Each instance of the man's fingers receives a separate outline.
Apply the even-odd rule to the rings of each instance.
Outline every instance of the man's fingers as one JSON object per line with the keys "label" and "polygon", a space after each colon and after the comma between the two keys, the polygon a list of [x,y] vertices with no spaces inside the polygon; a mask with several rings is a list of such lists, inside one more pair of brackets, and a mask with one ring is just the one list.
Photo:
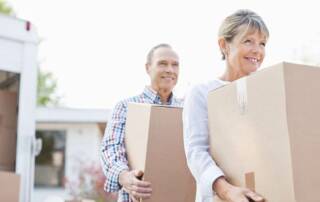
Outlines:
{"label": "man's fingers", "polygon": [[124,192],[125,191],[130,195],[131,199],[135,202],[137,201],[138,202],[139,200],[139,198],[144,199],[149,199],[151,196],[151,192],[144,193],[138,192],[133,189],[129,188],[124,188]]}
{"label": "man's fingers", "polygon": [[151,183],[146,181],[142,181],[135,178],[135,179],[132,180],[132,185],[134,185],[140,187],[151,187]]}
{"label": "man's fingers", "polygon": [[139,202],[139,199],[135,198],[134,196],[130,195],[131,200],[134,202]]}
{"label": "man's fingers", "polygon": [[127,178],[127,183],[123,186],[124,190],[128,193],[134,202],[138,202],[140,198],[143,199],[149,199],[151,196],[152,191],[151,184],[150,182],[143,181],[138,179],[139,176],[143,177],[143,172],[138,170],[134,170],[130,172],[130,176],[131,177]]}
{"label": "man's fingers", "polygon": [[133,185],[133,186],[130,187],[131,191],[134,191],[138,193],[150,193],[151,195],[152,191],[152,188],[150,187],[141,187]]}
{"label": "man's fingers", "polygon": [[[134,185],[144,187],[150,187],[151,185],[151,183],[146,181],[144,181],[136,177],[133,177],[132,182],[131,180],[133,186]],[[142,172],[141,170],[140,172]]]}
{"label": "man's fingers", "polygon": [[139,179],[141,179],[142,178],[144,174],[143,171],[139,170],[134,170],[134,174],[136,178],[137,177]]}
{"label": "man's fingers", "polygon": [[143,199],[147,199],[151,197],[152,192],[151,183],[137,180],[138,179],[133,179],[131,185],[125,188],[125,191],[129,193],[129,195],[130,195],[137,199],[141,198]]}
{"label": "man's fingers", "polygon": [[131,191],[131,195],[135,197],[135,198],[148,199],[151,197],[151,193],[140,193],[135,191]]}

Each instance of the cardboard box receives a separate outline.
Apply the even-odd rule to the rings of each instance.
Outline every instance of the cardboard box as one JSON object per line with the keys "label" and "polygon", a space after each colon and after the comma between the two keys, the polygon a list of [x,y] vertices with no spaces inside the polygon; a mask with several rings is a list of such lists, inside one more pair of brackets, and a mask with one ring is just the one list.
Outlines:
{"label": "cardboard box", "polygon": [[245,186],[245,175],[254,172],[253,187],[270,202],[319,202],[320,178],[320,162],[318,158],[320,150],[320,68],[288,63],[281,63],[257,72],[247,77],[231,83],[210,93],[208,97],[208,108],[211,154],[233,184]]}
{"label": "cardboard box", "polygon": [[4,172],[0,171],[0,188],[1,186],[0,193],[0,201],[7,202],[19,202],[20,186],[20,177],[17,175],[11,172]]}
{"label": "cardboard box", "polygon": [[151,182],[153,191],[152,198],[144,201],[149,202],[157,202],[161,201],[172,202],[195,202],[195,181],[187,166],[183,143],[182,114],[182,108],[178,108],[155,105],[129,103],[128,110],[126,128],[125,141],[128,158],[131,169],[138,169],[144,171],[144,180]]}
{"label": "cardboard box", "polygon": [[0,170],[7,170],[14,171],[15,167],[16,153],[17,127],[17,92],[1,91],[0,89]]}

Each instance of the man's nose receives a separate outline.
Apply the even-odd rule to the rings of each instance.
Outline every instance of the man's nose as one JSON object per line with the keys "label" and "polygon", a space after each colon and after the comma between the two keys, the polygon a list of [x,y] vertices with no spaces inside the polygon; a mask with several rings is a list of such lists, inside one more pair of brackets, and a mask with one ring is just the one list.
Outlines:
{"label": "man's nose", "polygon": [[172,73],[174,68],[172,64],[169,64],[166,69],[166,72],[171,73]]}

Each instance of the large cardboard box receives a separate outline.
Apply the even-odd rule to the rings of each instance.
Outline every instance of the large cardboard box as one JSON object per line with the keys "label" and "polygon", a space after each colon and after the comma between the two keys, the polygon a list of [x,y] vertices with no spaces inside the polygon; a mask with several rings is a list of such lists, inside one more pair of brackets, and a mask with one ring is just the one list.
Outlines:
{"label": "large cardboard box", "polygon": [[157,202],[161,201],[172,202],[195,202],[195,181],[187,166],[183,143],[182,114],[182,108],[169,107],[157,105],[141,104],[130,103],[128,107],[125,140],[126,149],[130,167],[133,169],[138,169],[144,171],[144,175],[143,179],[152,183],[152,198],[144,201],[149,202]]}
{"label": "large cardboard box", "polygon": [[245,176],[249,173],[253,176],[252,183],[258,193],[262,194],[269,202],[319,202],[320,178],[320,162],[318,158],[320,151],[320,68],[288,63],[281,63],[265,69],[211,92],[208,97],[208,108],[211,154],[233,184],[245,186]]}
{"label": "large cardboard box", "polygon": [[11,172],[4,172],[0,171],[0,201],[3,202],[19,202],[20,186],[20,177],[17,175]]}
{"label": "large cardboard box", "polygon": [[4,91],[0,91],[0,170],[14,171],[15,166],[16,154],[17,122],[17,93],[15,92]]}

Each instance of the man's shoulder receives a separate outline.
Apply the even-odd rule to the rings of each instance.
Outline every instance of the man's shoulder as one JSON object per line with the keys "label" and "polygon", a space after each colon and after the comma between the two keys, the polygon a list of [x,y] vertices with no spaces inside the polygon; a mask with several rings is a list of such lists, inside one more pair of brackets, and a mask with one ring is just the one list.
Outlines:
{"label": "man's shoulder", "polygon": [[128,103],[144,103],[144,100],[142,96],[141,95],[137,95],[135,96],[129,97],[121,100],[119,101],[113,106],[111,116],[110,114],[109,120],[111,117],[111,119],[116,117],[117,118],[121,117],[125,117],[128,109]]}
{"label": "man's shoulder", "polygon": [[126,98],[121,100],[117,102],[116,107],[127,107],[128,103],[147,103],[147,101],[143,95],[141,94],[139,95],[137,95]]}
{"label": "man's shoulder", "polygon": [[179,98],[174,96],[173,99],[172,106],[179,107],[183,107],[184,102],[184,98]]}
{"label": "man's shoulder", "polygon": [[[143,94],[139,94],[139,95],[132,96],[121,100],[117,102],[116,106],[114,107],[118,108],[120,107],[122,108],[126,108],[128,107],[128,103],[140,103],[153,104],[152,100]],[[181,107],[183,106],[184,99],[183,98],[179,98],[175,96],[173,96],[173,99],[171,104],[172,106]]]}

